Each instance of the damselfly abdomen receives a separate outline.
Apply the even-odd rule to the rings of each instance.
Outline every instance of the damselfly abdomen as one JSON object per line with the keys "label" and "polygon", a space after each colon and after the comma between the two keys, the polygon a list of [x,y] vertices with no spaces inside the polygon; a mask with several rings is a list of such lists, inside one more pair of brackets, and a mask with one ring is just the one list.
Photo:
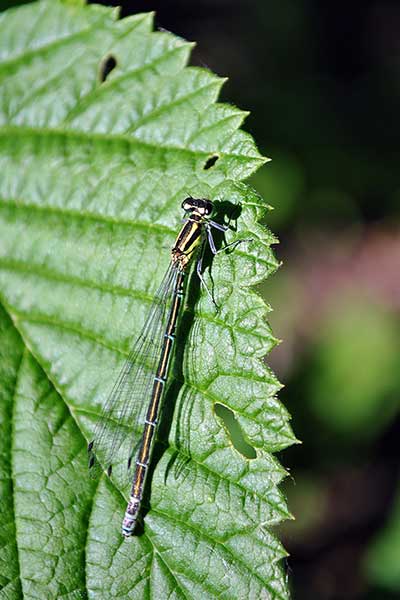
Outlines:
{"label": "damselfly abdomen", "polygon": [[[174,340],[184,292],[184,278],[191,260],[196,251],[200,246],[200,253],[197,263],[197,273],[213,302],[213,298],[205,284],[202,273],[202,260],[206,242],[214,254],[218,253],[212,235],[212,228],[225,232],[229,226],[216,223],[210,217],[214,204],[208,199],[196,199],[189,197],[184,200],[182,205],[186,218],[171,250],[171,261],[163,280],[155,296],[143,329],[121,371],[104,407],[102,417],[96,428],[94,438],[89,444],[89,470],[93,471],[100,465],[110,474],[117,454],[127,434],[127,427],[141,426],[142,432],[140,444],[134,462],[135,450],[133,443],[126,458],[128,472],[133,471],[130,497],[123,521],[122,534],[127,537],[133,534],[140,509],[147,473],[151,457]],[[143,405],[148,405],[147,412],[142,415],[142,420],[137,418]],[[224,247],[234,246],[244,240],[238,240]]]}

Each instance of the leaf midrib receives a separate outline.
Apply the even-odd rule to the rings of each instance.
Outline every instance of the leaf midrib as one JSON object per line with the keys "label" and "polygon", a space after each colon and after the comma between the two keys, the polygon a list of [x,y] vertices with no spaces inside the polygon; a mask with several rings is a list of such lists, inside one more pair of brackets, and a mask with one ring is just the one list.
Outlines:
{"label": "leaf midrib", "polygon": [[15,425],[16,421],[15,414],[17,402],[16,401],[20,375],[21,375],[21,370],[26,356],[28,352],[25,346],[24,346],[16,373],[14,386],[13,390],[12,401],[11,430],[11,460],[10,464],[11,468],[10,477],[11,475],[13,509],[15,540],[15,549],[17,557],[18,576],[21,592],[23,592],[23,586],[19,548],[18,541],[18,534],[16,514],[16,496],[15,491],[17,486],[16,483],[14,459],[15,455],[15,446],[16,434]]}

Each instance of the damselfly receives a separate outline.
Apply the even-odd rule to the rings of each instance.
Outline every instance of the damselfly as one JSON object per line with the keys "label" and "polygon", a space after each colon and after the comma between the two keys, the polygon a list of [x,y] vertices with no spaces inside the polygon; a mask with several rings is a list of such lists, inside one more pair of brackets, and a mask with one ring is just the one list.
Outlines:
{"label": "damselfly", "polygon": [[[213,221],[210,217],[214,207],[210,200],[188,197],[181,203],[186,215],[183,225],[172,248],[170,265],[156,294],[143,328],[119,375],[104,407],[102,416],[96,428],[94,438],[88,445],[89,459],[89,469],[94,472],[100,464],[110,476],[113,464],[130,427],[142,426],[141,442],[134,463],[135,445],[131,444],[126,460],[128,472],[133,471],[130,497],[122,524],[122,534],[127,537],[133,534],[139,513],[148,469],[151,457],[174,340],[184,292],[184,278],[191,260],[199,246],[200,250],[196,268],[197,274],[214,304],[213,296],[206,286],[202,272],[202,262],[207,242],[214,256],[218,252],[213,239],[212,228],[224,232],[230,227]],[[235,246],[243,240],[238,240],[224,246],[224,250],[229,247]],[[148,404],[146,414],[142,407]],[[142,419],[138,418],[142,409]]]}

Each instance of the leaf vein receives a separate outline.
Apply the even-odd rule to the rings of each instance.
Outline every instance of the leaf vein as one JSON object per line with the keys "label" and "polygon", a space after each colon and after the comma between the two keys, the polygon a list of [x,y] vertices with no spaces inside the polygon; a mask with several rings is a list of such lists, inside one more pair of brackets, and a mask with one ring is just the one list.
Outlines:
{"label": "leaf vein", "polygon": [[[104,21],[104,16],[101,16],[88,26],[81,29],[57,38],[49,42],[17,54],[13,58],[0,61],[0,70],[4,67],[16,66],[21,62],[25,62],[43,53],[45,53],[52,49],[65,45],[65,43],[75,40],[83,41],[87,36],[91,34],[93,30],[96,30],[100,22]],[[37,24],[42,20],[43,16],[42,14],[38,14]],[[34,33],[34,26],[32,29],[32,37]],[[45,6],[43,12],[45,12]]]}
{"label": "leaf vein", "polygon": [[129,135],[119,134],[92,132],[88,132],[84,130],[74,129],[67,130],[61,127],[35,127],[26,125],[20,126],[7,125],[0,129],[0,137],[12,138],[14,136],[26,137],[30,139],[33,136],[41,137],[50,136],[48,137],[62,136],[67,140],[75,141],[77,143],[89,141],[95,141],[115,144],[116,140],[138,149],[148,149],[154,152],[162,151],[180,154],[204,159],[209,156],[210,152],[217,151],[224,154],[224,157],[235,160],[240,159],[247,162],[254,161],[259,165],[264,164],[265,160],[257,151],[255,154],[246,154],[231,152],[227,152],[223,149],[217,149],[213,147],[207,150],[198,150],[190,148],[185,145],[164,144],[140,140]]}
{"label": "leaf vein", "polygon": [[91,100],[96,99],[107,93],[123,81],[129,79],[135,80],[136,76],[145,72],[153,68],[159,63],[163,62],[167,56],[171,56],[178,53],[183,49],[181,47],[190,46],[190,44],[183,44],[179,46],[176,46],[147,63],[141,65],[137,68],[129,70],[104,82],[101,86],[95,88],[81,97],[78,105],[69,111],[62,121],[62,124],[67,124],[72,122],[74,118],[80,115],[88,108],[92,106]]}

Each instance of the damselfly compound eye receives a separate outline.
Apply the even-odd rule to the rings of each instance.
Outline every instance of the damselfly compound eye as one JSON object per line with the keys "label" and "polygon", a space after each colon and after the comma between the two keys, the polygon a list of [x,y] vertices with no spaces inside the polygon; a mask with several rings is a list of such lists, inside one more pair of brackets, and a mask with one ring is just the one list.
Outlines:
{"label": "damselfly compound eye", "polygon": [[188,212],[192,210],[193,210],[193,201],[194,199],[190,197],[188,197],[183,201],[181,206],[184,211]]}
{"label": "damselfly compound eye", "polygon": [[213,210],[213,203],[209,200],[200,198],[200,199],[189,197],[184,200],[182,204],[182,208],[187,212],[196,212],[203,216],[207,216],[211,214]]}

